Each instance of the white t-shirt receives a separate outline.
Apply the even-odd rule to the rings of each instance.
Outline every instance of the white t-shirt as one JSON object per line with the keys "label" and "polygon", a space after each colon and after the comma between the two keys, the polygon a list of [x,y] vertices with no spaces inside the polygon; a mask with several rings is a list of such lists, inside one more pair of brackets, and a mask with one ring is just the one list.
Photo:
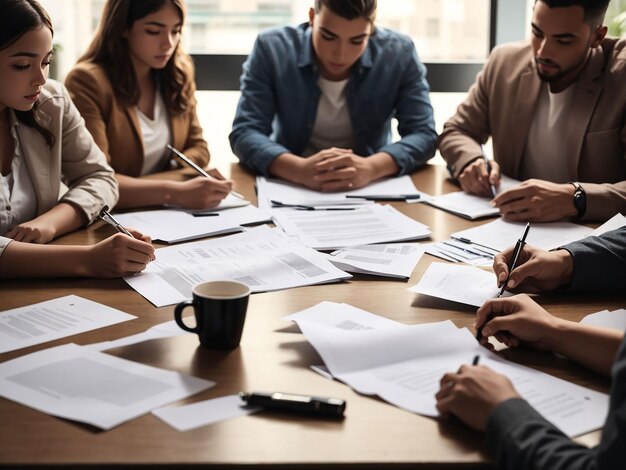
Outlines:
{"label": "white t-shirt", "polygon": [[166,149],[166,145],[171,143],[171,134],[168,115],[163,98],[159,90],[157,90],[153,113],[154,119],[150,119],[137,108],[137,113],[143,138],[144,150],[144,159],[141,174],[144,175],[164,170],[170,157],[170,152]]}
{"label": "white t-shirt", "polygon": [[524,157],[522,164],[521,173],[522,180],[536,178],[559,183],[569,182],[567,160],[567,138],[568,116],[572,105],[574,86],[569,87],[560,93],[551,93],[548,83],[542,85],[534,116],[527,139]]}
{"label": "white t-shirt", "polygon": [[0,174],[0,236],[4,235],[10,230],[21,223],[34,219],[37,215],[37,201],[35,192],[28,168],[23,158],[16,130],[16,126],[20,125],[12,114],[12,125],[11,132],[15,143],[14,154],[11,167],[11,172],[7,175]]}
{"label": "white t-shirt", "polygon": [[334,147],[354,149],[356,144],[354,137],[353,129],[346,100],[345,91],[348,79],[340,81],[331,81],[320,77],[318,83],[321,93],[315,122],[312,131],[309,143],[303,156],[309,156],[327,148]]}

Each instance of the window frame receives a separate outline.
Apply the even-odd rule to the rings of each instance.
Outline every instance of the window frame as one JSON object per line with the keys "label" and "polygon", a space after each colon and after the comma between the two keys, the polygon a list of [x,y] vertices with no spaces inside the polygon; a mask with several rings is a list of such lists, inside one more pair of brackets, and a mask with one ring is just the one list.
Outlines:
{"label": "window frame", "polygon": [[[196,68],[196,85],[198,90],[231,91],[240,90],[239,80],[243,63],[248,55],[214,54],[192,54]],[[526,19],[526,3],[518,0],[490,0],[490,21],[489,48],[490,52],[497,44],[523,39],[525,35]],[[425,62],[428,72],[427,78],[432,92],[466,92],[474,82],[477,74],[482,68],[486,60],[480,61],[446,62]]]}

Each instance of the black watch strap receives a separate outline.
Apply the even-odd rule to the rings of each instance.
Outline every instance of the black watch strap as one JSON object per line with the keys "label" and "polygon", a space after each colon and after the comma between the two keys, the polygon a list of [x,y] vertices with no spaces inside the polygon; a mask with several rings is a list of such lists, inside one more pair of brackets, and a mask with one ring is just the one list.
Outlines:
{"label": "black watch strap", "polygon": [[575,190],[573,198],[573,204],[577,211],[577,218],[582,219],[585,215],[587,203],[586,197],[586,193],[584,189],[580,183],[576,182],[572,182],[568,183],[574,186]]}

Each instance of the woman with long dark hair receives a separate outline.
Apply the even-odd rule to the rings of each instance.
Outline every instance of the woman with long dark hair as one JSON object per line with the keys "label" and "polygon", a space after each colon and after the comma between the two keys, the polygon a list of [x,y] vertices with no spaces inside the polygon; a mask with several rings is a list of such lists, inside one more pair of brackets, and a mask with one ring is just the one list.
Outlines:
{"label": "woman with long dark hair", "polygon": [[185,6],[182,0],[107,0],[97,32],[86,52],[66,79],[66,84],[92,135],[114,169],[120,186],[120,207],[135,207],[168,204],[197,209],[216,206],[232,189],[232,182],[225,180],[216,170],[212,170],[213,179],[198,177],[183,182],[153,179],[138,179],[139,176],[169,169],[178,163],[166,148],[167,143],[181,151],[201,167],[209,162],[209,154],[196,113],[194,70],[190,57],[181,49],[180,38],[185,16]]}
{"label": "woman with long dark hair", "polygon": [[87,129],[63,85],[47,78],[52,52],[53,27],[46,11],[35,0],[0,0],[0,277],[92,276],[97,277],[117,277],[142,271],[155,254],[149,239],[136,232],[133,237],[117,234],[93,246],[44,245],[55,238],[92,222],[104,206],[114,206],[118,196],[118,188],[111,168]]}

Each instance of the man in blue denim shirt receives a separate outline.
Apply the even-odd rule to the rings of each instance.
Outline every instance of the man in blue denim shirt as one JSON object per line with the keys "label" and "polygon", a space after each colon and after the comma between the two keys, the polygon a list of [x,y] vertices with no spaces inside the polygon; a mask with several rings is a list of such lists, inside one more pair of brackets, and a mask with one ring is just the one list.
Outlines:
{"label": "man in blue denim shirt", "polygon": [[[425,70],[410,39],[388,30],[373,27],[377,0],[316,0],[315,5],[309,12],[309,22],[299,26],[274,29],[261,34],[245,64],[241,82],[242,93],[230,137],[231,148],[243,164],[261,175],[278,177],[317,190],[330,191],[362,187],[373,181],[386,176],[407,174],[423,164],[435,154],[436,135]],[[391,143],[391,120],[397,118],[401,141]]]}

